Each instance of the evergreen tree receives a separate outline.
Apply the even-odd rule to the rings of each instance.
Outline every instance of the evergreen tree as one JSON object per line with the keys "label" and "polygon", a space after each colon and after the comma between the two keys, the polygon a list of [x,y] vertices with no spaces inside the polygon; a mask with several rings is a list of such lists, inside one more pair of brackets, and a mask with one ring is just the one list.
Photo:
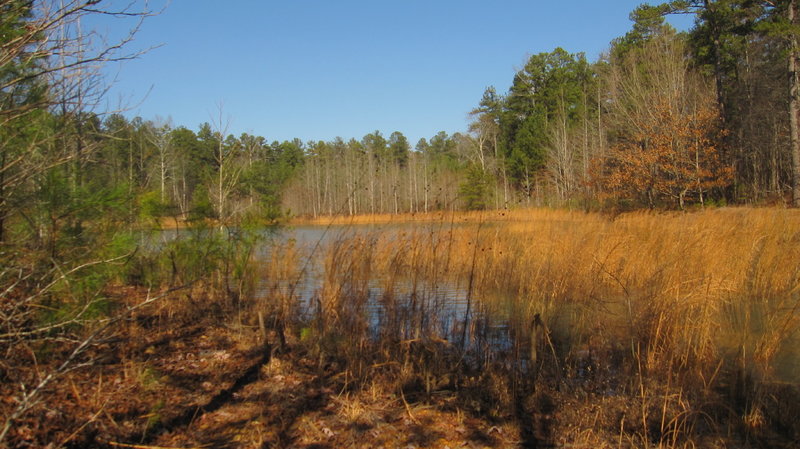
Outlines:
{"label": "evergreen tree", "polygon": [[[548,129],[554,121],[555,117],[565,111],[566,119],[569,124],[577,122],[587,111],[586,92],[594,90],[591,86],[593,79],[592,69],[582,53],[571,54],[558,47],[552,52],[533,55],[522,70],[517,73],[504,103],[505,107],[500,119],[502,138],[502,144],[507,161],[509,176],[518,187],[523,187],[529,195],[532,178],[545,166],[550,139]],[[491,96],[485,99],[491,106],[494,102]]]}
{"label": "evergreen tree", "polygon": [[400,131],[395,131],[390,136],[388,144],[390,157],[391,157],[393,161],[401,167],[406,167],[408,160],[410,146],[406,137]]}
{"label": "evergreen tree", "polygon": [[459,195],[464,204],[465,210],[482,210],[487,209],[489,189],[489,179],[486,173],[478,166],[473,164],[467,168],[465,179],[459,188]]}

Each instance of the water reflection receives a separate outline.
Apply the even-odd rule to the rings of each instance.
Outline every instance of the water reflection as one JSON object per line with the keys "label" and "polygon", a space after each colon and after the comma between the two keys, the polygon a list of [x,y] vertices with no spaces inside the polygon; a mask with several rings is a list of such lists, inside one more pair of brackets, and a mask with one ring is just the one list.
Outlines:
{"label": "water reflection", "polygon": [[[352,294],[363,295],[369,331],[375,338],[385,330],[399,331],[402,339],[420,339],[420,334],[437,336],[468,349],[475,349],[479,346],[502,350],[510,348],[508,321],[488,314],[485,308],[478,306],[481,298],[469,295],[467,281],[447,276],[431,280],[401,272],[399,278],[389,279],[373,270],[369,279],[359,281],[351,279],[350,284],[362,284],[339,287],[353,290]],[[358,237],[369,239],[384,239],[403,238],[414,232],[428,234],[432,244],[447,235],[447,230],[459,225],[447,223],[424,224],[411,224],[324,226],[299,226],[283,229],[272,237],[272,242],[259,250],[258,257],[267,263],[272,255],[271,251],[278,245],[288,243],[295,246],[301,255],[298,260],[297,274],[291,279],[260,279],[256,293],[260,297],[279,295],[292,298],[299,306],[301,314],[308,318],[314,314],[325,284],[325,256],[333,244]]]}

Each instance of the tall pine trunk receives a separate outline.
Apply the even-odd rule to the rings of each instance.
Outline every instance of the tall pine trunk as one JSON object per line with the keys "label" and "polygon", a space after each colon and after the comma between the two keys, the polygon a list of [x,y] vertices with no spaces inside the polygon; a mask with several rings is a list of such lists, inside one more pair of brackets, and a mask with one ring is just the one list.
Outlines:
{"label": "tall pine trunk", "polygon": [[[794,207],[800,207],[800,138],[798,131],[798,113],[800,113],[800,105],[798,102],[798,90],[800,87],[800,81],[797,70],[797,38],[793,28],[790,32],[790,46],[788,58],[789,84],[789,103],[790,125],[791,150],[792,162],[792,203]],[[790,0],[788,7],[788,21],[791,27],[795,25],[796,5],[796,0]]]}

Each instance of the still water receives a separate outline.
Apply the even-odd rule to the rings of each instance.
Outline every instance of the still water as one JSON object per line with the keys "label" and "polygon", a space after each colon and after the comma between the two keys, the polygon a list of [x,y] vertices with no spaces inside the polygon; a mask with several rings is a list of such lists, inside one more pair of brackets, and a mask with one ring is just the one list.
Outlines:
{"label": "still water", "polygon": [[[506,349],[510,347],[507,320],[489,313],[480,305],[481,298],[469,294],[467,280],[454,279],[449,276],[432,281],[418,278],[413,279],[400,273],[400,277],[388,282],[377,274],[360,285],[359,292],[366,297],[365,309],[371,333],[378,336],[383,328],[390,325],[405,327],[405,338],[416,338],[420,328],[425,329],[427,335],[432,335],[470,347],[475,346],[476,326],[480,326],[481,345],[490,346],[494,349]],[[275,280],[261,279],[256,292],[257,296],[268,296],[278,293],[292,297],[299,306],[300,312],[307,317],[312,316],[319,298],[323,294],[325,271],[324,257],[333,243],[356,237],[401,237],[412,231],[430,231],[431,235],[445,235],[451,224],[434,223],[430,224],[351,225],[335,226],[294,226],[277,231],[269,237],[271,244],[264,245],[256,257],[267,261],[271,258],[270,250],[276,244],[292,242],[302,255],[298,260],[298,274],[292,279]]]}

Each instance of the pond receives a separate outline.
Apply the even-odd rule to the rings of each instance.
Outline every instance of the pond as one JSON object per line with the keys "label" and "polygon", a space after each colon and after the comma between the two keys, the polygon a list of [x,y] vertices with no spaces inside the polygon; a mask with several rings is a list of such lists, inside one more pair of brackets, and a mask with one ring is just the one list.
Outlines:
{"label": "pond", "polygon": [[[466,349],[475,349],[479,343],[484,349],[505,350],[511,347],[507,313],[489,313],[475,293],[469,293],[469,281],[461,276],[439,276],[435,279],[415,276],[408,270],[399,269],[389,274],[371,269],[369,279],[358,279],[358,294],[364,296],[369,330],[376,337],[388,326],[402,327],[403,337],[407,339],[419,338],[421,328],[426,333],[462,345]],[[277,292],[290,296],[296,301],[302,314],[308,318],[314,314],[321,295],[325,294],[326,270],[325,258],[332,246],[358,237],[369,241],[401,239],[415,232],[427,233],[432,244],[446,235],[448,230],[461,225],[449,223],[396,223],[379,225],[294,226],[280,230],[269,238],[273,244],[263,246],[256,255],[267,263],[271,257],[271,250],[278,245],[291,242],[298,251],[297,270],[292,279],[260,279],[255,296],[273,295]],[[348,279],[344,283],[355,284],[355,279]],[[356,287],[349,285],[343,288]]]}

